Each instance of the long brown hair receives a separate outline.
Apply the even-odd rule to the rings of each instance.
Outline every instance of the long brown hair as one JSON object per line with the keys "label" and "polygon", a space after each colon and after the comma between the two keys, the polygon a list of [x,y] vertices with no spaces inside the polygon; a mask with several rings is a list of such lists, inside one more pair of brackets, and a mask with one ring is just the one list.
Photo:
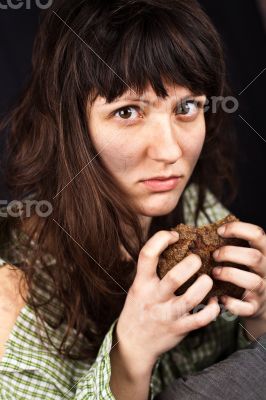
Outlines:
{"label": "long brown hair", "polygon": [[[130,200],[113,176],[106,170],[92,143],[88,127],[88,107],[99,94],[110,102],[131,88],[141,95],[150,82],[157,96],[164,98],[168,95],[163,83],[168,82],[186,87],[196,94],[206,94],[207,98],[229,95],[223,50],[218,34],[209,20],[195,0],[115,0],[111,1],[56,0],[51,8],[42,15],[39,31],[35,40],[32,62],[32,76],[16,105],[1,125],[8,130],[7,155],[5,162],[6,181],[13,199],[23,199],[30,195],[37,200],[47,200],[52,204],[53,212],[48,218],[38,218],[30,239],[38,232],[38,246],[36,257],[40,256],[40,249],[48,251],[56,257],[57,265],[45,266],[47,272],[52,279],[55,295],[64,307],[63,320],[67,323],[68,329],[58,351],[68,357],[94,358],[110,325],[120,314],[127,292],[133,281],[139,252],[146,240]],[[204,203],[207,187],[221,200],[223,191],[227,192],[224,205],[234,198],[236,185],[233,162],[233,136],[228,117],[219,103],[217,112],[205,111],[206,138],[200,158],[188,183],[194,182],[200,186],[195,223]],[[148,237],[161,229],[167,229],[183,221],[182,195],[176,209],[166,216],[153,218]],[[68,335],[73,328],[85,334],[88,344],[79,355],[71,354],[71,346],[65,346]],[[34,262],[23,267],[31,295],[27,301],[31,303],[37,315],[43,318],[30,287],[38,265]],[[9,217],[5,224],[9,229],[20,224],[24,220]],[[132,262],[121,261],[121,243],[132,258]],[[132,230],[132,235],[125,234],[124,225]],[[50,244],[49,248],[45,246],[47,237]],[[136,238],[133,244],[129,237]]]}

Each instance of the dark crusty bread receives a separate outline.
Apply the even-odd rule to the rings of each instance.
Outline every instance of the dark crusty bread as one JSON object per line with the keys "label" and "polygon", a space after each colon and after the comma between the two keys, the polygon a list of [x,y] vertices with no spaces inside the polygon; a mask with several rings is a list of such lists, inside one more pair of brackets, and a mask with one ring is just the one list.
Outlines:
{"label": "dark crusty bread", "polygon": [[[245,247],[250,247],[248,242],[244,240],[236,238],[223,238],[217,234],[218,227],[226,223],[235,221],[239,221],[234,215],[230,214],[225,218],[214,223],[198,227],[194,227],[189,225],[181,224],[170,230],[179,232],[179,240],[174,244],[169,246],[160,256],[157,271],[158,276],[162,279],[168,271],[187,256],[192,253],[199,255],[202,261],[202,265],[199,271],[175,291],[175,295],[182,295],[201,274],[207,274],[214,279],[211,273],[212,269],[217,265],[235,267],[245,270],[249,269],[245,266],[230,262],[216,262],[212,255],[215,250],[226,245],[231,245]],[[206,304],[209,298],[213,296],[229,295],[237,298],[241,298],[245,290],[231,283],[218,280],[214,280],[214,284],[212,289],[203,300],[200,304]]]}

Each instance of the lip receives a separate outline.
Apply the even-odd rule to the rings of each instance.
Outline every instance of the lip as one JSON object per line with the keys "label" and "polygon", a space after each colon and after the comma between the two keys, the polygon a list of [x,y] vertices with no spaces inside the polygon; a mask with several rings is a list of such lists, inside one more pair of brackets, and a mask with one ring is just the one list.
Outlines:
{"label": "lip", "polygon": [[172,175],[170,176],[161,176],[151,177],[144,180],[142,181],[153,180],[168,180],[174,178],[179,178],[182,176]]}
{"label": "lip", "polygon": [[151,179],[142,181],[143,184],[150,189],[151,189],[154,191],[168,191],[174,189],[177,185],[180,180],[181,177],[172,177],[174,178],[164,179]]}

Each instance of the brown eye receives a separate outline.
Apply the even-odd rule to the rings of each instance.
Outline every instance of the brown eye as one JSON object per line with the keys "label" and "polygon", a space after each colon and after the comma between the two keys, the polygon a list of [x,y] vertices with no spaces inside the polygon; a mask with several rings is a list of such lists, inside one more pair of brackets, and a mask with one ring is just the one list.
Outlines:
{"label": "brown eye", "polygon": [[199,106],[198,102],[194,100],[189,100],[181,103],[180,104],[177,109],[177,114],[186,115],[190,116],[196,114],[198,110]]}
{"label": "brown eye", "polygon": [[114,115],[120,117],[120,118],[125,120],[134,119],[137,115],[137,110],[138,108],[134,106],[126,106],[128,107],[124,107],[116,111],[115,111]]}

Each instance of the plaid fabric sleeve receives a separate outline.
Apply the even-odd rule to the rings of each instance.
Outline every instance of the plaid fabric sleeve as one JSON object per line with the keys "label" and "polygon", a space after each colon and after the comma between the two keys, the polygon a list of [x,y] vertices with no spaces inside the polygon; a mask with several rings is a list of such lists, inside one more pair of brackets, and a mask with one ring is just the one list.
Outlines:
{"label": "plaid fabric sleeve", "polygon": [[112,342],[113,332],[117,319],[112,324],[104,339],[104,340],[99,350],[96,360],[90,368],[87,375],[86,374],[78,381],[75,399],[80,400],[98,399],[115,400],[110,388],[111,367],[109,354],[112,348]]}
{"label": "plaid fabric sleeve", "polygon": [[[117,320],[117,318],[111,326],[101,346],[96,359],[94,363],[89,370],[87,375],[85,375],[78,381],[76,393],[75,400],[90,400],[94,399],[105,400],[115,400],[115,398],[111,391],[110,386],[111,369],[110,356],[110,352],[112,348],[112,343],[113,331],[115,327]],[[153,369],[152,375],[150,383],[149,394],[148,400],[152,400],[156,394],[153,387],[153,377],[155,374],[159,363],[159,359]]]}

